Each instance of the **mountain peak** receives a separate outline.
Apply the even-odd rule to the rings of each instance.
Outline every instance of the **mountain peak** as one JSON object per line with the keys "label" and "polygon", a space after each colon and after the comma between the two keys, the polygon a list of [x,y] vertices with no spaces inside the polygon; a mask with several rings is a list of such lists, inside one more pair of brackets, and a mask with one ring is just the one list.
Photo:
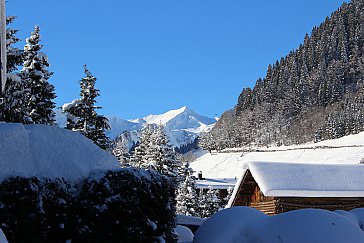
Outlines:
{"label": "mountain peak", "polygon": [[[162,114],[154,115],[153,114],[140,118],[122,122],[121,118],[119,122],[115,119],[110,119],[111,131],[108,132],[108,135],[113,138],[124,131],[133,131],[137,133],[147,124],[161,124],[165,126],[166,131],[171,143],[175,147],[182,147],[180,146],[193,143],[196,137],[202,132],[211,129],[216,121],[215,119],[203,116],[198,114],[191,110],[187,106],[183,106],[183,107],[176,109],[168,111]],[[133,142],[137,142],[137,139]]]}
{"label": "mountain peak", "polygon": [[149,115],[143,118],[144,121],[149,124],[165,124],[175,117],[188,110],[187,106],[184,106],[178,109],[167,111],[167,112],[163,114],[153,115]]}

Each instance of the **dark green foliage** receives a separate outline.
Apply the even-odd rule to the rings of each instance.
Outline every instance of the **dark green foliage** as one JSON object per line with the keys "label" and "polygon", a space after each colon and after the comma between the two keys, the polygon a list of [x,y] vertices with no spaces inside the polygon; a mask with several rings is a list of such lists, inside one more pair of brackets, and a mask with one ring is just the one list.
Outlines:
{"label": "dark green foliage", "polygon": [[84,65],[84,71],[86,76],[80,80],[80,99],[75,100],[71,103],[73,105],[64,106],[63,109],[67,116],[67,124],[66,128],[70,130],[79,132],[85,136],[93,141],[97,145],[101,148],[105,150],[108,148],[110,142],[108,137],[105,134],[105,130],[111,130],[107,118],[103,116],[97,114],[96,110],[102,108],[96,105],[96,97],[100,96],[100,91],[95,88],[96,79],[88,69],[86,65]]}
{"label": "dark green foliage", "polygon": [[356,133],[364,130],[364,120],[360,117],[364,116],[364,107],[358,106],[353,110],[358,98],[363,100],[364,72],[364,1],[353,1],[349,4],[345,3],[318,27],[314,27],[310,36],[306,34],[303,44],[273,65],[268,66],[266,77],[258,80],[253,88],[245,88],[241,93],[234,111],[229,111],[225,113],[208,136],[205,136],[201,143],[208,149],[219,149],[250,145],[293,144],[311,141],[315,138],[322,139],[335,138],[349,134]]}
{"label": "dark green foliage", "polygon": [[[16,36],[18,31],[8,26],[6,35],[7,43],[6,47],[7,51],[7,79],[4,92],[1,97],[2,99],[0,103],[1,120],[6,122],[23,123],[27,121],[27,115],[25,107],[26,102],[26,98],[28,94],[28,90],[25,89],[25,85],[17,71],[17,67],[23,63],[23,51],[13,46],[20,41]],[[16,17],[12,16],[8,16],[6,20],[7,26],[13,23]]]}
{"label": "dark green foliage", "polygon": [[0,227],[4,232],[10,242],[64,242],[68,240],[75,242],[154,242],[159,236],[168,242],[174,242],[175,236],[173,232],[175,219],[174,190],[169,180],[157,173],[134,169],[124,169],[117,171],[109,172],[98,180],[91,180],[84,182],[77,186],[73,186],[62,179],[50,180],[40,180],[36,178],[10,178],[0,184]]}
{"label": "dark green foliage", "polygon": [[[173,200],[174,196],[174,190],[168,178],[162,176],[158,173],[150,171],[142,171],[135,169],[130,168],[115,172],[109,172],[99,181],[90,181],[84,187],[80,197],[85,199],[81,201],[82,214],[88,217],[85,222],[81,227],[80,241],[84,242],[91,238],[95,242],[99,242],[103,241],[110,242],[127,242],[151,242],[156,241],[158,237],[165,235],[166,242],[173,242],[175,237],[173,233],[175,212],[174,204]],[[153,223],[149,222],[154,222],[158,228],[153,229]],[[140,173],[141,177],[136,177],[134,173]]]}
{"label": "dark green foliage", "polygon": [[48,58],[41,50],[43,46],[40,42],[40,30],[38,26],[36,26],[30,37],[26,39],[27,43],[24,48],[24,57],[23,68],[21,72],[21,77],[25,83],[25,87],[28,91],[26,99],[25,110],[28,117],[26,123],[35,124],[40,124],[53,125],[55,121],[55,114],[53,110],[55,108],[55,104],[52,100],[56,98],[55,87],[47,81],[54,74],[48,71],[49,65]]}
{"label": "dark green foliage", "polygon": [[[41,212],[41,208],[39,206],[39,201],[40,181],[35,178],[26,179],[17,177],[7,180],[0,184],[0,200],[1,204],[0,211],[1,228],[7,237],[8,241],[13,242],[41,242],[41,239],[45,237],[42,232],[42,224],[44,220],[44,216]],[[33,237],[29,236],[33,235]]]}
{"label": "dark green foliage", "polygon": [[[1,227],[10,242],[63,242],[68,239],[75,224],[72,220],[74,216],[71,211],[74,207],[74,198],[71,197],[71,186],[63,180],[47,181],[41,181],[36,178],[25,178],[16,177],[7,180],[0,184],[0,196],[1,208],[0,206]],[[61,227],[65,224],[65,228]]]}

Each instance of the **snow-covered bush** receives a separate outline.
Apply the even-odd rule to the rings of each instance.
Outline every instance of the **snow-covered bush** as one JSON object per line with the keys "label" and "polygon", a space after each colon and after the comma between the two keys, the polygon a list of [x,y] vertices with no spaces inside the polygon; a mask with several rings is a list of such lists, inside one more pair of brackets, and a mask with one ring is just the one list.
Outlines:
{"label": "snow-covered bush", "polygon": [[[74,228],[75,224],[71,223],[74,216],[72,212],[75,199],[71,195],[72,188],[68,183],[63,180],[56,180],[52,181],[46,180],[41,181],[35,177],[27,178],[14,177],[5,181],[0,184],[0,224],[2,229],[10,242],[50,242],[63,241],[67,240]],[[64,224],[68,227],[66,230]]]}
{"label": "snow-covered bush", "polygon": [[175,237],[174,233],[175,211],[173,199],[174,197],[174,189],[169,179],[153,171],[148,171],[131,168],[128,168],[117,171],[107,172],[105,176],[100,180],[89,180],[83,189],[80,196],[81,200],[81,212],[84,222],[81,226],[80,241],[87,241],[91,239],[95,242],[113,242],[122,240],[125,242],[155,242],[163,238],[168,242],[173,242]]}
{"label": "snow-covered bush", "polygon": [[155,172],[129,168],[116,171],[111,171],[93,177],[74,186],[63,179],[39,179],[35,177],[29,178],[14,177],[0,183],[0,227],[4,232],[10,242],[63,242],[70,240],[77,242],[154,242],[162,239],[168,242],[173,242],[175,238],[174,230],[175,226],[174,189],[169,179]]}

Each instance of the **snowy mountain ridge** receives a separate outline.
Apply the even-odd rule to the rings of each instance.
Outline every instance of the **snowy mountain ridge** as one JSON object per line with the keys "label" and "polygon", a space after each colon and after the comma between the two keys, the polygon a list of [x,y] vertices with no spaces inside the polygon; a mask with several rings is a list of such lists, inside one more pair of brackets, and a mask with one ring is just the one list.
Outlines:
{"label": "snowy mountain ridge", "polygon": [[[190,109],[186,106],[181,107],[181,108],[168,111],[162,114],[151,114],[141,118],[127,120],[119,117],[110,115],[106,116],[109,120],[111,130],[106,132],[106,135],[112,139],[114,139],[123,133],[128,132],[132,134],[125,136],[125,139],[133,139],[133,141],[126,141],[126,143],[131,144],[137,139],[136,133],[138,133],[148,124],[160,124],[164,125],[168,136],[172,145],[176,147],[180,147],[194,142],[195,138],[202,132],[211,130],[216,121],[216,118],[211,118],[198,114]],[[57,123],[61,127],[65,127],[66,123],[66,116],[59,110],[55,110]]]}
{"label": "snowy mountain ridge", "polygon": [[[186,106],[181,107],[181,108],[168,111],[162,114],[151,114],[141,118],[126,120],[113,116],[107,116],[112,130],[106,133],[110,138],[114,139],[115,138],[124,132],[139,131],[148,124],[161,124],[165,126],[165,129],[172,145],[176,147],[179,147],[193,143],[196,138],[201,132],[208,131],[212,128],[216,121],[216,119],[200,115],[190,109]],[[132,138],[136,136],[128,136]]]}

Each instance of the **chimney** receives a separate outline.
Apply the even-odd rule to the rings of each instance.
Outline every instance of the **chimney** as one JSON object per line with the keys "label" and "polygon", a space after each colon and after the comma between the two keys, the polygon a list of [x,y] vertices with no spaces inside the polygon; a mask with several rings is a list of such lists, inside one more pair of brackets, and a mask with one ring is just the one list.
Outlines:
{"label": "chimney", "polygon": [[203,180],[202,173],[202,171],[199,171],[198,174],[198,180]]}

